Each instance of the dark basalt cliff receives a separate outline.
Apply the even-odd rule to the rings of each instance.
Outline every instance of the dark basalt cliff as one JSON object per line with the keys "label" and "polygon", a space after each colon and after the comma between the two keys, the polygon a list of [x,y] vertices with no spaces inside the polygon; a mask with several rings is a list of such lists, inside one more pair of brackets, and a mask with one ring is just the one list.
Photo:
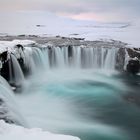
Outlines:
{"label": "dark basalt cliff", "polygon": [[140,72],[140,49],[132,48],[120,48],[117,54],[117,56],[116,69],[123,72],[123,71],[131,74],[136,74]]}

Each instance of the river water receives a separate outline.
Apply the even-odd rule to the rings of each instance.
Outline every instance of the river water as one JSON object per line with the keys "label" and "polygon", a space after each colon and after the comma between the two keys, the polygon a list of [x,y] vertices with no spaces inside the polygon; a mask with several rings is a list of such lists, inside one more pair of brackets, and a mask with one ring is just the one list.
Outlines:
{"label": "river water", "polygon": [[35,74],[29,77],[26,83],[25,88],[22,94],[17,94],[16,96],[17,100],[20,104],[21,110],[31,127],[39,127],[52,132],[77,136],[82,140],[140,140],[140,110],[139,105],[140,77],[138,76],[127,75],[127,76],[114,71],[101,70],[85,69],[74,68],[64,69],[54,69],[56,68],[45,71],[39,71]]}

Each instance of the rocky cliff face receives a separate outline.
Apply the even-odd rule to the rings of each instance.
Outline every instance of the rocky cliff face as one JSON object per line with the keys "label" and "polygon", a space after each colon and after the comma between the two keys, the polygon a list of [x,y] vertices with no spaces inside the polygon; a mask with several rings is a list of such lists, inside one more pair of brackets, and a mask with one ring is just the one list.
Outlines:
{"label": "rocky cliff face", "polygon": [[118,52],[117,57],[116,69],[123,72],[123,71],[128,73],[135,74],[139,73],[140,71],[140,49],[132,48],[120,48]]}

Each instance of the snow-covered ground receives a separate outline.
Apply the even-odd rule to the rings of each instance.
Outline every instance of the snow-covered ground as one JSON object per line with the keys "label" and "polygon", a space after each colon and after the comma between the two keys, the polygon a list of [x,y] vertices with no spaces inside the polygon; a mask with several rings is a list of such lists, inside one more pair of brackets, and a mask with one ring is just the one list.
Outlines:
{"label": "snow-covered ground", "polygon": [[86,21],[74,20],[66,18],[59,17],[51,13],[47,12],[36,12],[38,11],[30,12],[25,12],[21,11],[23,12],[7,13],[0,13],[0,20],[1,18],[0,27],[0,31],[1,35],[9,34],[12,35],[19,35],[24,34],[50,36],[54,36],[58,35],[70,37],[83,37],[87,39],[87,40],[108,39],[113,39],[123,41],[127,43],[128,43],[134,47],[139,47],[140,41],[139,37],[140,35],[140,31],[139,33],[140,27],[140,21],[135,22],[135,21],[126,22],[126,23],[122,22],[114,23],[105,23],[93,21]]}
{"label": "snow-covered ground", "polygon": [[0,53],[1,53],[8,50],[10,52],[14,52],[15,49],[14,48],[17,44],[26,45],[34,44],[36,42],[29,40],[15,40],[11,41],[0,41]]}
{"label": "snow-covered ground", "polygon": [[0,140],[18,140],[16,139],[25,140],[80,140],[80,139],[76,137],[63,135],[50,133],[51,132],[44,131],[38,128],[29,129],[21,127],[21,126],[12,125],[8,124],[3,121],[0,121]]}

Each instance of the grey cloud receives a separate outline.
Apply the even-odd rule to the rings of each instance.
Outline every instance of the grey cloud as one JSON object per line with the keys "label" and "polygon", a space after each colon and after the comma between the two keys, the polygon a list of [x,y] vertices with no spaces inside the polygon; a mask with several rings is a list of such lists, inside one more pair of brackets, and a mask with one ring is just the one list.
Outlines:
{"label": "grey cloud", "polygon": [[53,12],[58,13],[76,14],[83,13],[88,13],[88,12],[97,14],[105,16],[112,16],[113,18],[113,15],[117,17],[127,18],[131,18],[139,16],[140,10],[140,0],[50,0],[8,0],[1,0],[0,3],[0,10],[42,10],[42,11],[44,10]]}

